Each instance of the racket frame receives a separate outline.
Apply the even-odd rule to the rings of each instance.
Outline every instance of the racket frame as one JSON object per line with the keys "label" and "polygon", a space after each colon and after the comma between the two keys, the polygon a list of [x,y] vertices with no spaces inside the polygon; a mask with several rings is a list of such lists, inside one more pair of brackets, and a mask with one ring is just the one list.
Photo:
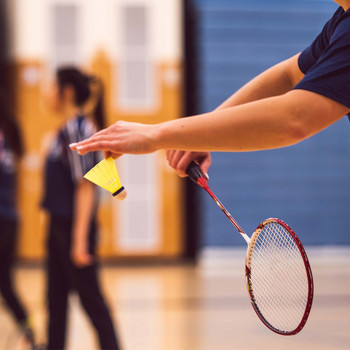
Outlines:
{"label": "racket frame", "polygon": [[[307,255],[303,246],[297,235],[295,233],[286,223],[279,219],[275,218],[269,218],[260,223],[254,232],[248,246],[246,255],[245,272],[248,292],[250,297],[252,306],[257,315],[267,328],[278,334],[288,336],[297,334],[302,330],[306,323],[310,313],[313,301],[314,288],[313,279],[311,268]],[[302,257],[307,277],[308,285],[308,295],[305,310],[302,318],[298,326],[292,331],[288,332],[279,330],[271,325],[264,317],[260,311],[258,306],[256,303],[251,278],[251,261],[254,248],[259,236],[264,227],[271,223],[275,223],[284,227],[292,237],[297,246]]]}
{"label": "racket frame", "polygon": [[[237,222],[212,191],[209,186],[205,177],[199,166],[194,162],[192,162],[187,169],[187,173],[192,181],[204,189],[211,197],[245,240],[248,246],[246,255],[245,270],[248,291],[253,308],[258,316],[265,326],[275,333],[286,336],[290,335],[294,335],[300,332],[305,325],[309,316],[311,310],[313,299],[314,289],[312,273],[309,261],[303,245],[295,233],[286,223],[279,219],[275,218],[270,218],[261,222],[251,237],[248,236]],[[303,260],[308,282],[308,295],[305,310],[302,318],[298,326],[294,330],[289,332],[280,330],[274,327],[265,319],[256,303],[252,286],[250,264],[251,266],[251,259],[255,244],[261,232],[265,226],[272,223],[276,223],[282,225],[292,237],[298,248]]]}

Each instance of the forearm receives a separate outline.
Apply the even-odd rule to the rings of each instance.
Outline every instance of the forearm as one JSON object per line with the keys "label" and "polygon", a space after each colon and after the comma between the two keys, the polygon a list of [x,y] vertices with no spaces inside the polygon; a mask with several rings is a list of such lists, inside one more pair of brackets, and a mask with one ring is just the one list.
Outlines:
{"label": "forearm", "polygon": [[276,148],[281,147],[295,143],[282,117],[286,117],[282,107],[272,103],[266,99],[262,101],[249,103],[242,106],[232,107],[197,116],[172,121],[164,123],[160,128],[159,136],[157,142],[157,148],[162,149],[177,149],[193,151],[250,151]]}
{"label": "forearm", "polygon": [[93,208],[95,196],[95,190],[94,186],[87,181],[83,180],[77,185],[76,194],[75,192],[74,210],[73,235],[73,243],[83,245],[87,244],[87,239]]}
{"label": "forearm", "polygon": [[299,53],[289,59],[277,64],[259,75],[246,84],[218,107],[217,110],[225,109],[231,107],[270,97],[281,95],[291,90],[296,84],[296,83],[302,79],[303,75],[298,66],[298,61]]}
{"label": "forearm", "polygon": [[[292,145],[318,132],[346,114],[344,107],[334,102],[328,105],[331,101],[322,97],[320,102],[319,96],[313,103],[314,94],[297,90],[284,95],[265,99],[238,106],[201,115],[167,122],[160,125],[155,143],[157,149],[176,149],[198,151],[204,150],[215,151],[249,151],[271,149]],[[337,107],[332,108],[335,103]]]}
{"label": "forearm", "polygon": [[268,98],[191,117],[178,119],[155,125],[147,125],[120,121],[94,135],[90,138],[79,143],[70,145],[71,149],[77,151],[82,155],[88,152],[100,150],[118,155],[127,153],[132,154],[140,154],[151,153],[160,149],[190,151],[248,151],[272,149],[291,145],[301,141],[317,133],[349,113],[349,108],[327,97],[308,91],[296,89],[282,95]]}

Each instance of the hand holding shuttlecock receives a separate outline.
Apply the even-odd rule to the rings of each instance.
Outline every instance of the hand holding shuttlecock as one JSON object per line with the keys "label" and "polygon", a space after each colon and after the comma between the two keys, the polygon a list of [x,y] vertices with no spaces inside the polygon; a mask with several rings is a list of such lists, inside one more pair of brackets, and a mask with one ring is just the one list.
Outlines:
{"label": "hand holding shuttlecock", "polygon": [[112,193],[112,194],[116,199],[121,200],[125,199],[127,194],[126,190],[122,185],[117,171],[115,163],[112,157],[107,158],[101,161],[96,165],[88,172],[83,176],[88,180],[101,187]]}

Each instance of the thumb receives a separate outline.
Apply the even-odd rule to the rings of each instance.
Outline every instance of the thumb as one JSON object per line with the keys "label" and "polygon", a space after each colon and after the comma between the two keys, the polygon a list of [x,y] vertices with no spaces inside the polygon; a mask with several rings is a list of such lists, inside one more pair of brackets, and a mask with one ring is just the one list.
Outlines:
{"label": "thumb", "polygon": [[200,165],[200,167],[203,172],[206,176],[209,181],[209,178],[208,171],[211,164],[211,160],[210,157],[206,157]]}
{"label": "thumb", "polygon": [[117,159],[121,157],[123,155],[120,153],[116,153],[109,151],[104,151],[104,155],[106,160],[107,158],[112,157],[113,159]]}

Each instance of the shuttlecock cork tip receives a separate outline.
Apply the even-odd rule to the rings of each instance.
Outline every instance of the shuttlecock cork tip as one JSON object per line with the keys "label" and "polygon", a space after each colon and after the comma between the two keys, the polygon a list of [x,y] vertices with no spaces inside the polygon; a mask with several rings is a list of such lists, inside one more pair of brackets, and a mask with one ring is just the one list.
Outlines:
{"label": "shuttlecock cork tip", "polygon": [[127,192],[123,186],[119,189],[119,190],[114,193],[113,194],[114,198],[118,199],[119,200],[124,200],[126,198],[127,194]]}

